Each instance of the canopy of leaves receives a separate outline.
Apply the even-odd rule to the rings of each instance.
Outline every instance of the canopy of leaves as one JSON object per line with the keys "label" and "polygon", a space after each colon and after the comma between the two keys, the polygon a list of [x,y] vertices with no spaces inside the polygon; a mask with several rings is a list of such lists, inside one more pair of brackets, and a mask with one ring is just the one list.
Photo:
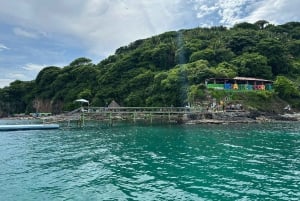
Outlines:
{"label": "canopy of leaves", "polygon": [[[40,71],[35,80],[30,82],[14,81],[11,85],[0,90],[0,116],[21,112],[32,112],[38,109],[42,111],[55,113],[74,109],[79,106],[74,100],[81,98],[88,99],[93,106],[106,106],[113,100],[124,106],[184,106],[189,102],[205,97],[203,84],[207,78],[214,77],[230,78],[236,76],[247,76],[270,79],[274,79],[278,76],[275,84],[279,97],[288,98],[296,94],[297,82],[290,82],[288,78],[299,81],[300,67],[300,22],[292,22],[281,25],[272,25],[263,19],[253,24],[244,22],[236,25],[230,29],[223,27],[199,28],[168,32],[150,38],[139,40],[116,50],[115,54],[108,57],[95,66],[90,59],[84,57],[78,58],[65,67],[47,67]],[[40,105],[49,105],[44,107],[36,107]]]}
{"label": "canopy of leaves", "polygon": [[249,77],[259,77],[269,79],[273,78],[272,77],[272,70],[270,66],[268,66],[267,58],[257,53],[247,53],[247,52],[235,58],[232,62],[236,67],[237,65],[237,71],[240,76]]}
{"label": "canopy of leaves", "polygon": [[299,97],[300,94],[299,91],[294,83],[286,77],[284,76],[278,76],[274,84],[275,90],[278,92],[279,96],[285,99],[297,97]]}

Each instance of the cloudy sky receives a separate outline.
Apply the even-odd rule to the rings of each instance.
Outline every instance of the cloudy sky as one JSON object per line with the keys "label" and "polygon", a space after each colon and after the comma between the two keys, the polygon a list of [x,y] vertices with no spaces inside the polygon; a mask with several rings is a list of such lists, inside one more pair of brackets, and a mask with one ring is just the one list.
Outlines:
{"label": "cloudy sky", "polygon": [[274,24],[281,24],[291,21],[300,21],[299,11],[300,5],[300,0],[0,0],[0,87],[8,86],[10,82],[17,79],[25,81],[35,79],[36,75],[43,67],[53,65],[62,67],[79,57],[89,57],[95,64],[109,55],[113,54],[118,47],[126,45],[133,41],[162,33],[167,31],[199,27],[204,27],[224,25],[229,27],[239,22],[255,22],[260,19],[264,19]]}

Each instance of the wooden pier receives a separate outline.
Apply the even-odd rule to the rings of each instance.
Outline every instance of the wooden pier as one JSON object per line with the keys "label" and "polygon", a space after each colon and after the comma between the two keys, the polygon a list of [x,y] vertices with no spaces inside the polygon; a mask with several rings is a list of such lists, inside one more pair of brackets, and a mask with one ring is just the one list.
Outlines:
{"label": "wooden pier", "polygon": [[81,112],[84,114],[84,118],[88,118],[100,120],[105,120],[110,122],[114,120],[127,120],[135,122],[138,121],[148,121],[151,123],[157,120],[163,121],[174,122],[182,121],[182,119],[186,118],[191,115],[199,115],[204,113],[200,108],[196,109],[197,108],[181,107],[90,107],[88,108],[82,108]]}
{"label": "wooden pier", "polygon": [[[92,120],[101,121],[110,126],[114,124],[114,122],[121,121],[134,122],[143,122],[152,123],[157,122],[180,123],[184,123],[188,122],[195,123],[221,123],[228,122],[228,119],[222,120],[215,118],[218,114],[224,113],[224,111],[215,111],[207,110],[203,108],[175,107],[81,107],[71,112],[61,115],[56,116],[52,119],[51,123],[63,122],[69,125],[72,123],[80,127],[84,126],[87,120]],[[239,111],[233,111],[234,113]],[[248,123],[248,120],[244,121]]]}
{"label": "wooden pier", "polygon": [[141,113],[163,114],[184,114],[198,112],[203,112],[203,110],[199,108],[179,107],[91,107],[85,108],[87,107],[82,107],[82,111],[86,112],[87,113],[98,113],[104,114],[109,113],[116,114],[114,113],[123,114],[133,114],[138,112]]}
{"label": "wooden pier", "polygon": [[112,124],[116,121],[127,121],[132,122],[143,121],[151,123],[156,122],[166,122],[179,123],[193,116],[205,115],[208,111],[204,111],[200,108],[178,107],[81,107],[71,112],[56,116],[52,118],[47,118],[46,122],[47,121],[52,123],[57,122],[66,122],[70,125],[70,122],[75,122],[79,126],[83,126],[87,120],[92,120],[103,121],[108,124]]}

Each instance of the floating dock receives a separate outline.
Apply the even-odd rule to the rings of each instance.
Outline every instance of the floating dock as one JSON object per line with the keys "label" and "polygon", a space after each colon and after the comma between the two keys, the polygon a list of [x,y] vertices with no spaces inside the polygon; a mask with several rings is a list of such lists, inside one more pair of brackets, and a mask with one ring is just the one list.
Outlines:
{"label": "floating dock", "polygon": [[27,130],[46,130],[55,129],[59,129],[59,124],[25,124],[23,125],[0,125],[0,131],[10,131]]}

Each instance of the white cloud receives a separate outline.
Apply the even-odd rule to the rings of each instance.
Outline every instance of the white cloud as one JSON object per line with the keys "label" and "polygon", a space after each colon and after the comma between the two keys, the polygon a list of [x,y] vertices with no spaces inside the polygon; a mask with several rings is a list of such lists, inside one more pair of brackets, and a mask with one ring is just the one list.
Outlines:
{"label": "white cloud", "polygon": [[191,0],[195,4],[194,8],[197,12],[197,17],[204,22],[202,24],[212,24],[208,22],[214,19],[214,25],[219,24],[227,26],[231,26],[236,23],[244,21],[251,22],[255,22],[259,20],[267,20],[271,22],[276,24],[280,24],[292,21],[300,21],[300,16],[299,12],[300,2],[299,0],[225,0],[213,0],[209,1],[203,0]]}
{"label": "white cloud", "polygon": [[204,0],[192,0],[192,1],[194,5],[194,10],[198,11],[197,12],[196,17],[202,19],[200,18],[204,18],[209,15],[215,13],[216,10],[218,10],[217,3],[215,0],[210,1]]}
{"label": "white cloud", "polygon": [[1,42],[0,45],[0,51],[4,50],[8,50],[9,48],[3,44]]}
{"label": "white cloud", "polygon": [[218,3],[218,5],[220,9],[219,13],[222,19],[221,19],[220,23],[223,24],[228,25],[232,25],[238,21],[241,17],[243,13],[243,7],[249,4],[249,0],[234,0],[224,1],[220,0]]}
{"label": "white cloud", "polygon": [[28,63],[26,64],[22,67],[21,68],[26,70],[29,71],[37,73],[41,71],[42,69],[46,67],[51,66],[63,67],[67,65],[68,64],[61,64],[63,63],[57,64],[59,63],[55,64],[48,65],[44,64],[38,64]]}
{"label": "white cloud", "polygon": [[[44,35],[54,36],[52,37],[64,36],[64,38],[73,39],[79,46],[83,46],[95,55],[102,56],[112,53],[116,48],[129,43],[137,39],[144,38],[170,30],[185,28],[176,26],[184,21],[186,16],[195,11],[194,17],[199,19],[193,23],[196,27],[200,24],[213,25],[217,25],[221,24],[227,26],[233,25],[237,22],[244,20],[255,21],[262,19],[278,22],[283,22],[295,20],[299,20],[298,10],[300,2],[299,0],[208,0],[151,0],[117,0],[113,1],[107,0],[78,0],[74,1],[64,0],[40,1],[41,0],[28,0],[24,2],[17,0],[9,0],[11,1],[0,0],[1,5],[0,10],[0,20],[5,21],[15,26],[14,33],[25,37],[34,38]],[[185,7],[182,5],[188,5],[191,7]]]}
{"label": "white cloud", "polygon": [[0,88],[2,88],[6,86],[9,86],[11,82],[15,81],[16,80],[20,80],[27,81],[32,80],[32,79],[30,75],[26,75],[16,70],[11,71],[6,68],[5,69],[3,73],[2,71],[2,76],[4,77],[0,78]]}
{"label": "white cloud", "polygon": [[243,19],[244,21],[255,22],[259,20],[263,19],[275,24],[280,24],[292,21],[300,21],[299,9],[300,7],[300,1],[298,0],[268,0],[261,2],[261,3],[257,9],[255,10],[248,16]]}
{"label": "white cloud", "polygon": [[[70,59],[74,55],[85,53],[90,57],[100,59],[112,53],[115,49],[138,39],[144,38],[167,31],[200,26],[216,26],[220,25],[231,26],[238,22],[245,21],[253,22],[264,19],[272,23],[279,24],[291,21],[300,21],[299,9],[300,5],[300,0],[174,0],[93,0],[54,0],[50,1],[30,0],[23,1],[17,0],[0,0],[0,22],[5,25],[1,33],[0,51],[9,50],[6,56],[0,58],[2,65],[10,68],[0,68],[2,78],[0,82],[12,81],[10,73],[17,68],[15,75],[30,81],[42,68],[49,65],[40,65],[40,63],[63,62]],[[13,34],[6,34],[5,27],[13,27]],[[23,41],[24,38],[37,39]],[[19,64],[25,64],[22,68]],[[16,38],[18,43],[14,43]],[[5,44],[9,44],[8,48]]]}
{"label": "white cloud", "polygon": [[9,86],[10,83],[16,80],[21,80],[26,81],[33,80],[36,75],[44,68],[48,66],[55,66],[62,67],[66,65],[64,64],[60,64],[50,65],[27,63],[22,67],[20,67],[26,71],[21,71],[17,69],[13,69],[2,67],[2,72],[0,80],[0,88],[2,88],[6,86]]}
{"label": "white cloud", "polygon": [[28,30],[38,30],[37,33],[42,32],[52,35],[61,35],[66,37],[75,39],[77,43],[84,46],[97,55],[105,55],[113,53],[114,50],[122,45],[126,45],[131,42],[138,39],[148,37],[169,30],[173,30],[175,26],[183,16],[179,14],[186,11],[181,9],[180,5],[186,1],[180,0],[151,0],[142,0],[138,1],[134,0],[118,0],[114,1],[104,0],[78,0],[74,1],[60,0],[45,1],[35,0],[29,0],[24,3],[17,0],[12,0],[8,1],[0,0],[1,4],[0,11],[0,20],[4,18],[15,26],[24,28],[17,28],[14,30],[15,34],[34,38],[40,35]]}
{"label": "white cloud", "polygon": [[[250,12],[251,12],[256,9],[258,4],[258,3],[263,0],[225,0],[227,1],[221,0],[213,0],[209,1],[203,0],[192,0],[195,4],[194,8],[197,12],[197,17],[204,22],[202,23],[205,24],[219,25],[219,24],[227,26],[231,26],[233,25]],[[209,22],[207,21],[212,21],[213,19],[213,22]]]}
{"label": "white cloud", "polygon": [[[131,42],[138,39],[148,37],[171,29],[176,19],[173,13],[177,13],[176,1],[166,0],[168,1],[161,1],[157,0],[151,1],[144,0],[138,1],[128,0],[130,1],[122,1],[104,1],[104,3],[99,3],[99,1],[88,1],[81,13],[81,16],[86,16],[77,19],[77,23],[73,23],[69,27],[78,38],[81,38],[85,41],[86,45],[91,47],[92,52],[98,54],[102,52],[105,54],[112,53],[112,51],[121,46],[126,45]],[[86,27],[83,30],[82,26]]]}
{"label": "white cloud", "polygon": [[34,33],[35,32],[30,32],[18,27],[15,27],[13,30],[13,31],[15,35],[24,37],[29,38],[35,39],[38,38],[38,34]]}
{"label": "white cloud", "polygon": [[27,64],[23,67],[22,68],[28,71],[38,72],[43,69],[43,68],[47,66],[48,65],[43,65],[37,64],[29,63]]}
{"label": "white cloud", "polygon": [[202,5],[197,8],[198,12],[197,14],[197,18],[202,18],[208,15],[214,13],[217,9],[218,11],[218,7],[214,5],[209,7],[210,6],[204,5]]}
{"label": "white cloud", "polygon": [[15,72],[16,73],[9,73],[7,76],[7,78],[14,80],[23,80],[27,78],[24,74]]}
{"label": "white cloud", "polygon": [[12,82],[15,80],[13,79],[9,79],[3,78],[5,79],[1,78],[0,79],[0,88],[2,88],[10,85],[8,84]]}

